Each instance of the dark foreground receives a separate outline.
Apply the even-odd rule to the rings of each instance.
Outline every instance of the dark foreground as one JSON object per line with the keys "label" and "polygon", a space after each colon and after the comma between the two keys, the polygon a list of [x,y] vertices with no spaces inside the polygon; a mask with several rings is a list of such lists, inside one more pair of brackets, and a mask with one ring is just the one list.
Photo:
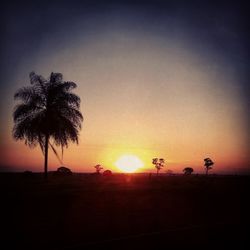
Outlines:
{"label": "dark foreground", "polygon": [[[82,249],[226,249],[249,249],[249,218],[250,208],[249,204],[250,176],[186,176],[157,176],[121,175],[108,177],[79,174],[67,177],[51,176],[46,183],[39,174],[23,176],[22,174],[0,174],[2,222],[1,223],[1,249],[67,249],[71,250]],[[6,247],[2,248],[6,243]]]}

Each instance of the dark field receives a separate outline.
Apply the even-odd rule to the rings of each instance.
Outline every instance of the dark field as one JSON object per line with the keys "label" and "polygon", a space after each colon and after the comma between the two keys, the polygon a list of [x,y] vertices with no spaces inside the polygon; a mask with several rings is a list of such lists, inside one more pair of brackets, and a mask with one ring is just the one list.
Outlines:
{"label": "dark field", "polygon": [[84,174],[76,174],[67,177],[51,176],[46,183],[40,174],[25,177],[21,174],[2,174],[0,175],[1,195],[1,221],[2,235],[1,245],[8,244],[3,249],[158,249],[229,249],[249,249],[250,234],[248,229],[249,223],[249,197],[250,176],[152,176],[150,179],[148,175],[115,175],[110,177],[96,176]]}

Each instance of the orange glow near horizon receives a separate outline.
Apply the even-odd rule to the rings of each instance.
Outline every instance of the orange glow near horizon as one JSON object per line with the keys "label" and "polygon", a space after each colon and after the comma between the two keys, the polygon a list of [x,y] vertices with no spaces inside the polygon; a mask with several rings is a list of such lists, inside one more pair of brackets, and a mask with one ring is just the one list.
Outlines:
{"label": "orange glow near horizon", "polygon": [[[71,144],[64,152],[63,162],[65,166],[69,167],[74,172],[95,172],[94,165],[101,164],[105,169],[109,169],[115,172],[133,172],[132,169],[120,168],[116,163],[119,158],[124,155],[133,155],[139,158],[144,165],[137,169],[134,168],[134,172],[156,172],[155,168],[152,164],[152,158],[161,157],[166,160],[165,167],[160,171],[163,173],[170,169],[175,173],[182,173],[182,169],[187,166],[193,167],[196,173],[204,173],[203,158],[210,157],[214,160],[215,164],[210,173],[224,173],[229,172],[236,173],[245,167],[248,159],[244,151],[239,152],[237,149],[241,145],[233,144],[225,144],[218,142],[216,147],[212,144],[208,147],[207,141],[199,143],[200,147],[196,147],[195,144],[189,146],[189,142],[180,144],[174,143],[169,135],[169,141],[173,144],[166,144],[166,147],[160,144],[145,144],[144,148],[141,144],[129,143],[125,144],[92,144],[86,140],[78,145]],[[44,161],[43,156],[39,147],[31,149],[22,142],[14,142],[9,135],[9,143],[3,147],[1,144],[1,152],[5,157],[5,162],[6,166],[11,166],[13,170],[18,171],[29,170],[42,172]],[[49,171],[54,171],[61,165],[50,149],[49,152]],[[231,152],[230,157],[228,156],[228,152]]]}
{"label": "orange glow near horizon", "polygon": [[[249,144],[245,103],[242,101],[243,91],[237,84],[242,78],[235,74],[226,61],[220,60],[213,54],[199,54],[188,41],[171,38],[167,39],[163,43],[160,37],[148,35],[144,33],[140,35],[130,30],[116,30],[110,29],[99,33],[95,33],[97,37],[87,40],[79,35],[77,44],[65,41],[67,50],[63,47],[50,54],[47,49],[48,41],[42,44],[33,61],[26,61],[20,64],[15,73],[11,74],[8,82],[13,83],[9,88],[4,100],[5,110],[1,113],[2,137],[0,143],[1,154],[0,165],[9,167],[8,169],[21,170],[43,171],[44,160],[40,148],[30,149],[21,142],[15,142],[10,135],[13,126],[12,113],[14,105],[13,94],[18,88],[29,85],[28,72],[32,70],[46,77],[53,71],[62,72],[65,80],[74,81],[78,86],[74,92],[81,97],[81,108],[84,118],[82,129],[79,135],[79,145],[70,145],[64,152],[63,163],[76,172],[95,172],[94,166],[99,163],[106,169],[110,169],[115,172],[120,171],[114,163],[123,155],[136,155],[144,164],[137,172],[156,171],[151,160],[156,157],[166,159],[166,166],[160,171],[163,173],[170,168],[174,172],[182,172],[183,168],[189,166],[194,168],[195,173],[204,171],[203,158],[210,157],[215,163],[213,172],[230,171],[237,172],[237,169],[249,170]],[[49,170],[55,170],[60,164],[50,149],[49,154]]]}

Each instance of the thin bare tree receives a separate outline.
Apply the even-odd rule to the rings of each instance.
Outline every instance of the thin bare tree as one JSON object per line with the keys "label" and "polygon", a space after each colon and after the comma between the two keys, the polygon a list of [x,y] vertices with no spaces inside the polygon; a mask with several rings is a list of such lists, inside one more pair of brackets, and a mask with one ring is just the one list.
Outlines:
{"label": "thin bare tree", "polygon": [[209,158],[205,158],[204,161],[205,171],[206,175],[208,175],[208,171],[212,169],[212,167],[214,164],[214,162]]}
{"label": "thin bare tree", "polygon": [[96,169],[96,173],[99,174],[100,174],[100,173],[103,168],[100,164],[97,164],[97,165],[93,167]]}
{"label": "thin bare tree", "polygon": [[158,175],[160,170],[164,167],[165,163],[165,160],[162,158],[157,159],[159,158],[153,158],[152,160],[152,164],[156,166],[155,167],[157,171],[157,175]]}

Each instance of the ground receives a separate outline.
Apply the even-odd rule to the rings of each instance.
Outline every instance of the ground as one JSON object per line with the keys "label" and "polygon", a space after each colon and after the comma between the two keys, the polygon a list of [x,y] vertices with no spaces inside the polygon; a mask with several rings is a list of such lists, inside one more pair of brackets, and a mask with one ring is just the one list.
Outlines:
{"label": "ground", "polygon": [[41,174],[14,174],[0,173],[1,196],[2,238],[1,244],[7,244],[6,249],[103,249],[184,249],[226,249],[230,246],[234,249],[249,249],[249,237],[247,237],[247,227],[249,223],[249,176],[206,176],[199,175],[185,176],[154,176],[134,174],[123,174],[106,177],[88,174],[74,174],[70,176],[56,176],[50,175],[48,181],[44,181]]}

